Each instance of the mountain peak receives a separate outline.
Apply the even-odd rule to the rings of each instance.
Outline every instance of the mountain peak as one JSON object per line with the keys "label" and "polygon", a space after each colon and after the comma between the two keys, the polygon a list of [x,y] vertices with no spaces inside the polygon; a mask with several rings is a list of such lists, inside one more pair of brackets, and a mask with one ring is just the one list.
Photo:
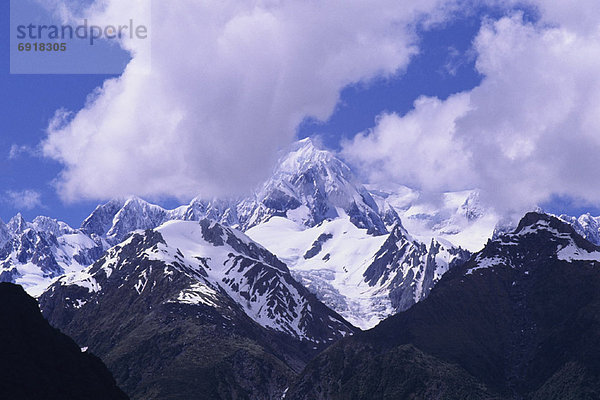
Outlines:
{"label": "mountain peak", "polygon": [[589,212],[578,217],[574,217],[563,214],[559,218],[563,221],[570,224],[575,230],[578,233],[584,238],[589,241],[597,245],[600,245],[600,217],[594,217]]}
{"label": "mountain peak", "polygon": [[115,244],[119,242],[129,233],[138,229],[150,229],[158,226],[167,220],[175,217],[174,213],[168,211],[159,206],[148,202],[136,196],[132,196],[125,198],[111,200],[104,204],[97,207],[87,219],[83,223],[81,227],[84,233],[97,235],[101,237],[106,237],[110,243]]}
{"label": "mountain peak", "polygon": [[313,139],[311,137],[307,137],[297,141],[292,145],[292,149],[311,148],[315,148]]}
{"label": "mountain peak", "polygon": [[8,229],[14,233],[22,233],[28,228],[28,224],[27,223],[20,212],[15,215],[15,216],[11,218],[7,225]]}
{"label": "mountain peak", "polygon": [[48,232],[53,234],[57,237],[63,234],[74,233],[74,229],[64,222],[45,216],[38,216],[33,219],[31,224],[36,231],[41,232]]}
{"label": "mountain peak", "polygon": [[323,165],[333,163],[336,169],[343,169],[344,175],[348,175],[350,171],[348,167],[338,159],[329,151],[317,148],[311,138],[305,138],[293,144],[290,150],[280,161],[277,169],[276,174],[286,173],[293,174],[305,171],[316,165]]}
{"label": "mountain peak", "polygon": [[288,216],[288,212],[302,215],[305,226],[314,226],[326,220],[331,220],[348,215],[354,225],[363,229],[368,229],[370,233],[381,234],[387,233],[387,229],[379,213],[378,206],[364,186],[359,183],[349,167],[330,151],[317,149],[310,138],[297,142],[289,153],[282,158],[272,178],[268,180],[254,198],[243,201],[237,209],[241,227],[247,229],[269,219],[273,216]]}

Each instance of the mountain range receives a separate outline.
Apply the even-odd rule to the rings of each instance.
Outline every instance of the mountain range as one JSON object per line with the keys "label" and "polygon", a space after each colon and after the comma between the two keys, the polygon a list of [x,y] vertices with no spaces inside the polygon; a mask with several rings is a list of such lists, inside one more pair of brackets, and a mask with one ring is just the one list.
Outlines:
{"label": "mountain range", "polygon": [[[273,174],[254,195],[241,199],[194,199],[187,205],[168,210],[135,197],[113,200],[98,206],[77,230],[62,222],[40,216],[30,223],[17,214],[7,225],[0,223],[0,280],[22,284],[32,295],[39,296],[49,284],[64,274],[80,271],[100,258],[107,250],[123,241],[131,232],[156,228],[170,221],[198,221],[209,219],[246,234],[276,255],[288,266],[293,277],[314,293],[318,298],[359,328],[370,328],[389,315],[404,310],[425,297],[443,273],[456,263],[467,258],[469,253],[441,236],[412,235],[405,229],[396,209],[379,191],[367,189],[347,165],[330,152],[318,149],[309,138],[295,144],[289,153],[283,156]],[[458,220],[462,214],[474,221],[476,214],[464,212],[468,204],[477,203],[472,195],[467,195],[466,203],[458,207],[452,218]],[[406,209],[397,208],[401,214],[406,215]],[[400,249],[403,255],[390,255]]]}
{"label": "mountain range", "polygon": [[[135,197],[113,200],[98,206],[76,230],[63,222],[41,216],[27,223],[19,213],[6,224],[0,222],[0,281],[19,283],[32,295],[39,296],[51,282],[66,273],[81,271],[101,257],[107,250],[123,241],[131,232],[154,228],[173,220],[196,221],[208,219],[245,233],[277,256],[288,266],[293,277],[309,289],[322,301],[356,326],[364,329],[372,327],[388,316],[406,309],[426,297],[433,286],[448,269],[469,257],[469,252],[479,251],[489,237],[515,228],[482,205],[477,190],[447,193],[438,205],[420,201],[420,193],[405,186],[363,184],[348,166],[331,152],[318,149],[308,137],[298,142],[280,160],[272,176],[250,197],[239,199],[194,199],[187,205],[168,210]],[[600,219],[585,214],[577,218],[563,215],[562,219],[570,223],[584,237],[600,245]]]}
{"label": "mountain range", "polygon": [[[531,212],[517,225],[501,219],[482,205],[477,190],[448,193],[436,205],[422,201],[420,193],[407,187],[364,184],[342,160],[305,138],[282,157],[272,176],[250,197],[238,199],[196,199],[171,211],[136,197],[112,200],[99,206],[76,228],[44,216],[27,223],[20,214],[0,226],[0,280],[21,284],[37,301],[49,322],[102,359],[124,392],[134,399],[162,398],[189,399],[202,392],[206,398],[273,399],[421,398],[478,398],[520,399],[597,390],[586,382],[596,379],[596,366],[580,354],[587,344],[594,347],[593,292],[600,240],[600,218],[559,216]],[[553,358],[551,348],[564,340],[574,347]],[[569,329],[570,322],[583,329],[593,342],[587,342]],[[588,279],[582,294],[574,293],[579,279]],[[582,321],[568,319],[581,314]]]}

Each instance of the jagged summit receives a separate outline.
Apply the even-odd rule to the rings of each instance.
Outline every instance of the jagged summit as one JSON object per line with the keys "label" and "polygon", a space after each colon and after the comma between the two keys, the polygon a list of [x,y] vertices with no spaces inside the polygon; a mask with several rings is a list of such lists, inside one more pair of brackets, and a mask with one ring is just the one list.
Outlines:
{"label": "jagged summit", "polygon": [[7,225],[8,229],[12,232],[18,234],[18,233],[22,233],[28,228],[28,224],[23,217],[21,213],[17,213],[14,217],[11,218]]}
{"label": "jagged summit", "polygon": [[321,150],[316,146],[311,138],[306,138],[296,142],[290,147],[290,151],[285,156],[281,158],[275,171],[275,174],[287,173],[296,174],[307,170],[318,164],[325,165],[330,164],[335,169],[345,174],[348,179],[351,175],[350,169],[330,152],[325,150]]}
{"label": "jagged summit", "polygon": [[182,220],[197,221],[207,218],[218,222],[224,225],[237,228],[239,226],[239,222],[237,214],[237,204],[240,200],[232,199],[224,199],[214,198],[210,200],[207,200],[200,197],[197,197],[192,200],[188,206],[183,206],[180,214]]}
{"label": "jagged summit", "polygon": [[568,224],[562,221],[556,217],[539,211],[533,211],[527,213],[519,222],[514,234],[523,234],[532,233],[535,229],[548,230],[556,230],[560,233],[566,233],[571,234],[575,233],[573,228]]}
{"label": "jagged summit", "polygon": [[398,223],[392,229],[386,241],[374,256],[372,262],[365,271],[363,275],[369,286],[377,286],[386,287],[389,291],[389,296],[394,313],[406,310],[428,296],[434,286],[448,270],[467,261],[471,254],[467,251],[453,246],[449,243],[432,239],[429,244],[423,243],[415,239]]}
{"label": "jagged summit", "polygon": [[66,223],[46,216],[36,216],[32,222],[31,225],[36,231],[41,232],[49,232],[57,236],[68,234],[72,234],[76,231]]}
{"label": "jagged summit", "polygon": [[283,216],[300,221],[307,226],[314,226],[325,220],[332,219],[348,215],[353,223],[360,228],[368,229],[371,234],[387,234],[387,229],[379,213],[378,206],[364,186],[358,182],[350,168],[342,161],[330,152],[318,149],[308,137],[296,143],[290,152],[281,159],[271,179],[267,181],[254,197],[242,201],[238,207],[238,214],[241,226],[246,229],[266,221],[273,216]]}
{"label": "jagged summit", "polygon": [[170,211],[134,196],[124,199],[115,199],[97,207],[81,226],[83,232],[106,238],[110,243],[115,244],[124,238],[127,233],[137,229],[152,229],[170,219],[197,220],[209,218],[228,226],[237,227],[246,230],[275,216],[283,216],[301,222],[307,226],[313,226],[324,221],[348,215],[357,227],[367,229],[374,234],[387,234],[386,224],[391,227],[399,218],[390,206],[380,215],[379,207],[365,188],[357,180],[350,168],[342,161],[329,151],[318,149],[309,137],[295,143],[287,154],[281,158],[271,178],[265,182],[257,193],[244,199],[214,199],[210,200],[199,197],[192,200],[189,204]]}
{"label": "jagged summit", "polygon": [[80,270],[100,257],[109,246],[100,237],[93,238],[82,232],[74,229],[64,222],[43,216],[38,216],[30,223],[26,221],[21,214],[16,214],[5,228],[0,224],[0,281],[17,283],[24,286],[31,295],[39,295],[53,279],[67,272]]}
{"label": "jagged summit", "polygon": [[105,238],[111,244],[115,244],[120,242],[127,235],[131,232],[137,230],[153,229],[168,220],[173,219],[181,219],[182,209],[181,207],[174,210],[167,210],[162,207],[148,202],[136,196],[129,196],[131,197],[120,199],[113,199],[102,205],[99,205],[86,220],[82,223],[81,230],[87,234],[94,235]]}
{"label": "jagged summit", "polygon": [[81,230],[89,234],[94,234],[100,236],[104,236],[109,231],[112,226],[114,217],[123,206],[125,204],[125,200],[121,199],[113,199],[102,205],[98,205],[95,209],[83,222],[81,226]]}

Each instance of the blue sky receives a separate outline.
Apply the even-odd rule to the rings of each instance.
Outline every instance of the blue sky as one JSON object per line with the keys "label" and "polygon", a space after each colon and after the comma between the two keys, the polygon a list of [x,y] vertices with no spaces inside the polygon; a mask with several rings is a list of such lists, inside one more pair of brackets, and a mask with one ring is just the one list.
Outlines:
{"label": "blue sky", "polygon": [[[20,212],[29,220],[38,215],[42,214],[65,220],[77,226],[94,207],[93,202],[86,202],[66,205],[61,202],[51,184],[62,169],[59,163],[50,159],[31,155],[25,152],[14,158],[8,159],[12,145],[25,146],[33,150],[43,140],[48,123],[58,109],[78,110],[83,107],[87,96],[110,75],[10,75],[9,2],[1,2],[2,27],[6,27],[0,31],[0,44],[2,53],[0,83],[3,94],[0,100],[0,119],[3,123],[0,139],[0,148],[2,152],[0,159],[0,167],[3,172],[0,176],[0,190],[3,194],[0,217],[7,222],[16,212]],[[42,206],[28,210],[15,206],[6,196],[6,191],[23,191],[34,190],[41,193]]]}
{"label": "blue sky", "polygon": [[[65,221],[77,227],[99,201],[82,200],[66,203],[58,195],[54,184],[63,167],[58,161],[35,154],[35,150],[46,135],[45,131],[56,110],[63,108],[75,111],[82,109],[88,95],[110,75],[9,75],[9,2],[2,2],[0,13],[5,28],[1,31],[2,61],[0,80],[3,95],[0,100],[0,119],[2,123],[0,166],[3,172],[0,176],[0,217],[5,221],[20,210],[28,220],[42,213]],[[390,78],[374,78],[367,84],[357,84],[344,88],[334,112],[326,122],[307,118],[297,129],[298,137],[318,135],[329,149],[340,150],[340,139],[350,139],[357,133],[373,127],[377,116],[384,112],[394,112],[402,116],[412,109],[415,99],[421,96],[434,96],[444,100],[456,93],[473,89],[481,83],[483,76],[476,70],[472,44],[481,27],[483,14],[498,18],[507,11],[483,9],[466,16],[462,15],[432,30],[419,32],[419,54],[412,58],[406,69]],[[600,214],[597,207],[581,207],[567,196],[556,196],[542,206],[550,212],[580,213],[588,210],[595,214]],[[30,190],[40,193],[40,204],[30,209],[21,208],[10,199],[10,192],[19,192]],[[12,146],[24,146],[24,150],[9,158]],[[166,206],[176,206],[177,200],[158,201]],[[528,13],[526,17],[535,20],[535,13]]]}

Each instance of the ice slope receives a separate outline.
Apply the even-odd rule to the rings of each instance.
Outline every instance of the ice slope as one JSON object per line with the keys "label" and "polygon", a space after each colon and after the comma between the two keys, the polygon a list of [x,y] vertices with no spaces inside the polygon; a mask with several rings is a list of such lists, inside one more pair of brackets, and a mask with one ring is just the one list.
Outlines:
{"label": "ice slope", "polygon": [[327,305],[339,313],[352,324],[362,328],[372,327],[392,312],[391,302],[386,292],[379,287],[371,287],[365,282],[363,274],[376,253],[386,240],[386,235],[373,236],[368,234],[366,229],[358,229],[347,216],[309,228],[291,220],[281,217],[274,217],[264,223],[251,228],[246,232],[249,237],[268,248],[288,265],[293,276],[297,279]]}
{"label": "ice slope", "polygon": [[371,328],[388,316],[411,306],[425,297],[433,285],[452,265],[458,255],[464,259],[469,255],[446,243],[442,245],[434,241],[429,247],[410,237],[400,224],[393,228],[391,234],[374,236],[354,225],[347,215],[309,228],[288,218],[274,217],[267,222],[249,229],[246,233],[254,240],[268,248],[288,265],[293,275],[320,299],[353,324],[364,329]]}

